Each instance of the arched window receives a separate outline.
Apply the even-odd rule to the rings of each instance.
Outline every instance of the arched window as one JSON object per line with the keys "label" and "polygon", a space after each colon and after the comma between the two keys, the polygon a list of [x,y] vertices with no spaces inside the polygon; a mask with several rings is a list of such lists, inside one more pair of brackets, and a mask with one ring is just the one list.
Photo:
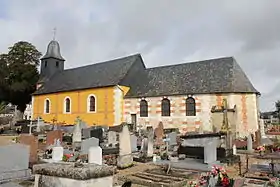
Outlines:
{"label": "arched window", "polygon": [[166,98],[165,97],[162,101],[161,105],[162,115],[163,116],[170,116],[170,100]]}
{"label": "arched window", "polygon": [[88,112],[96,112],[96,99],[94,95],[90,95],[88,98]]}
{"label": "arched window", "polygon": [[49,114],[50,112],[50,101],[51,100],[47,99],[45,101],[44,113]]}
{"label": "arched window", "polygon": [[196,108],[195,99],[191,97],[188,97],[186,100],[186,116],[196,116]]}
{"label": "arched window", "polygon": [[65,113],[70,113],[71,111],[71,101],[69,97],[67,97],[66,99],[65,97],[65,101],[64,105],[65,103],[65,107],[64,110],[65,108]]}
{"label": "arched window", "polygon": [[146,100],[142,99],[140,102],[140,117],[148,117],[148,102]]}

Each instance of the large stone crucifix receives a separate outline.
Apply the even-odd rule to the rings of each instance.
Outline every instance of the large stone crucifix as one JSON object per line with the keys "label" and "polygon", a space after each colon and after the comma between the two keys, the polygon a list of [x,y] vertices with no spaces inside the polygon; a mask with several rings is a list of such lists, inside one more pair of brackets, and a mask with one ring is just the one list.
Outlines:
{"label": "large stone crucifix", "polygon": [[232,147],[232,137],[231,128],[229,124],[228,116],[228,112],[235,112],[235,109],[236,105],[233,109],[229,109],[228,106],[227,99],[223,99],[222,105],[220,109],[219,107],[217,110],[216,106],[212,108],[212,111],[210,112],[217,113],[223,113],[223,120],[220,132],[225,133],[226,135],[226,147],[227,149],[231,149]]}

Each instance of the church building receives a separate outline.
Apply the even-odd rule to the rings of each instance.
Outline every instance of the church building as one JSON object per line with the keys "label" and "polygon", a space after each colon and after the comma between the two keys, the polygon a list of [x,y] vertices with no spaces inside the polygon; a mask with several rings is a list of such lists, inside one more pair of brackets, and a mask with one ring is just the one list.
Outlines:
{"label": "church building", "polygon": [[32,118],[42,117],[45,122],[68,125],[74,124],[77,117],[89,125],[118,125],[123,122],[133,123],[139,126],[157,126],[161,121],[165,128],[179,128],[181,133],[193,131],[213,131],[213,127],[223,122],[221,116],[218,121],[212,109],[222,107],[222,100],[226,99],[229,111],[231,111],[229,122],[239,136],[245,135],[258,129],[258,100],[259,94],[233,57],[229,57],[151,68],[146,68],[140,54],[133,55],[71,69],[64,69],[65,59],[61,56],[59,43],[53,39],[48,45],[46,54],[41,59],[40,79],[37,86],[37,90],[32,96]]}

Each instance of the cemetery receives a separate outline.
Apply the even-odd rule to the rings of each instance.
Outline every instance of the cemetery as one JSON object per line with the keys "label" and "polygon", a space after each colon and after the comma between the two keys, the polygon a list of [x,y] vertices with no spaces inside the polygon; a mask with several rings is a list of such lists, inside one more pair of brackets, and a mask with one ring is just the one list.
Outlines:
{"label": "cemetery", "polygon": [[[30,185],[38,187],[47,186],[102,186],[106,187],[117,186],[168,186],[172,187],[187,186],[268,186],[272,177],[277,177],[280,171],[277,162],[280,158],[279,148],[266,135],[262,128],[253,135],[250,135],[244,139],[233,139],[226,120],[224,120],[220,132],[212,132],[180,134],[177,129],[165,129],[161,122],[154,129],[151,125],[141,129],[136,129],[130,124],[124,123],[112,127],[94,126],[88,127],[78,117],[74,126],[61,126],[46,124],[40,119],[32,121],[28,124],[20,124],[21,132],[3,133],[1,137],[0,158],[6,162],[0,162],[1,176],[0,183],[4,185],[15,184],[14,181],[28,181]],[[221,175],[224,178],[217,177]]]}

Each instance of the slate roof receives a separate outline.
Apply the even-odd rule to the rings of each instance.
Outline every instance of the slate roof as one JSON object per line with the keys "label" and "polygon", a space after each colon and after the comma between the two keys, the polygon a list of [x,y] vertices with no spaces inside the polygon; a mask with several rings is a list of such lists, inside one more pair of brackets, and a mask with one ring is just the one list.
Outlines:
{"label": "slate roof", "polygon": [[202,61],[166,66],[151,68],[145,70],[145,76],[139,78],[141,81],[134,85],[132,84],[130,91],[127,93],[126,98],[141,97],[166,96],[171,95],[199,94],[218,93],[259,93],[254,87],[249,80],[241,68],[236,62],[233,57],[224,57],[226,58],[221,58]]}
{"label": "slate roof", "polygon": [[101,63],[94,64],[71,69],[67,69],[52,76],[49,81],[48,81],[33,94],[35,95],[45,94],[52,93],[84,89],[102,87],[118,85],[121,81],[126,75],[135,61],[142,57],[138,54],[133,55],[122,58],[112,60]]}

